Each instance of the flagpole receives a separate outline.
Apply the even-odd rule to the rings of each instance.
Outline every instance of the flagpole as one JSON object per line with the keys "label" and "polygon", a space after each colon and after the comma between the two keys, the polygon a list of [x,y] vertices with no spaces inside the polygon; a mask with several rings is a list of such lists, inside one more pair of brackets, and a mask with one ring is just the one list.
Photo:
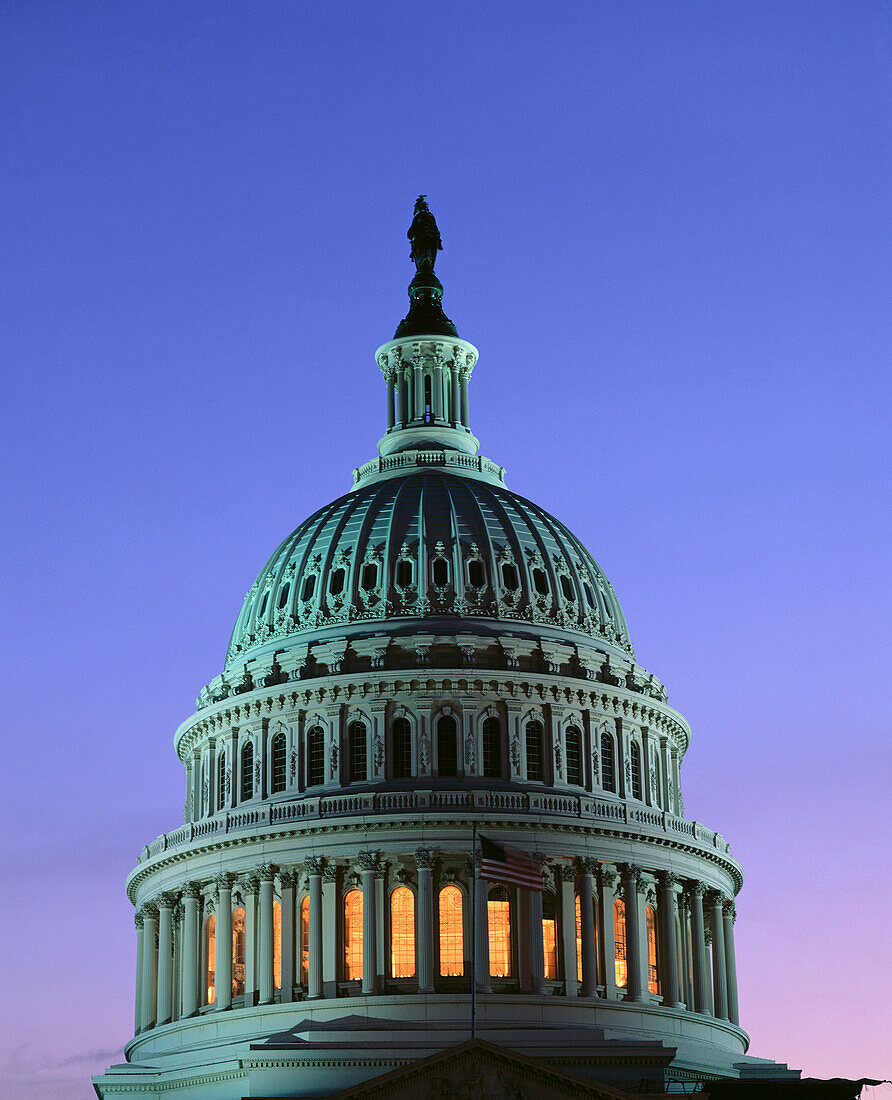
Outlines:
{"label": "flagpole", "polygon": [[472,907],[472,914],[471,929],[472,933],[471,956],[471,1039],[476,1038],[476,992],[477,988],[476,975],[477,951],[477,904],[476,900],[477,886],[477,845],[476,820],[472,824],[472,889],[471,893]]}

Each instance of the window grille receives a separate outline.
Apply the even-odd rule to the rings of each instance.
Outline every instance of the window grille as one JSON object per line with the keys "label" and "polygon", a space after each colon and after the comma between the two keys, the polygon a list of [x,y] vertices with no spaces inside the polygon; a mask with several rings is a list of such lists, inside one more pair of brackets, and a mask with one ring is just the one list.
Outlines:
{"label": "window grille", "polygon": [[617,987],[622,989],[626,988],[627,982],[626,926],[625,911],[625,902],[621,899],[616,899],[614,903],[614,928],[615,950],[615,983]]}
{"label": "window grille", "polygon": [[526,776],[529,781],[542,782],[544,777],[543,740],[543,728],[541,723],[537,721],[532,721],[526,724]]}
{"label": "window grille", "polygon": [[217,810],[223,809],[226,803],[226,791],[225,787],[226,773],[226,765],[225,756],[223,752],[218,755],[217,766]]}
{"label": "window grille", "polygon": [[414,978],[416,968],[415,959],[415,901],[413,892],[406,886],[399,886],[391,893],[391,973],[394,978]]}
{"label": "window grille", "polygon": [[394,779],[409,778],[412,774],[412,746],[411,727],[407,718],[399,717],[393,720],[392,729],[392,759],[393,775]]}
{"label": "window grille", "polygon": [[463,901],[461,890],[456,885],[447,885],[440,891],[438,900],[439,918],[439,972],[442,977],[461,977],[464,972]]}
{"label": "window grille", "polygon": [[361,980],[363,965],[362,941],[363,937],[363,899],[361,891],[354,889],[347,893],[344,899],[344,980]]}
{"label": "window grille", "polygon": [[205,958],[206,962],[205,975],[205,982],[206,1004],[215,1004],[215,960],[216,942],[215,917],[212,915],[207,918],[205,929]]}
{"label": "window grille", "polygon": [[271,749],[272,761],[272,793],[278,793],[285,790],[287,782],[286,737],[284,732],[279,732],[274,736]]}
{"label": "window grille", "polygon": [[601,764],[601,784],[604,790],[615,793],[616,789],[614,744],[611,735],[605,730],[600,736]]}
{"label": "window grille", "polygon": [[501,724],[498,718],[488,717],[483,721],[482,736],[483,762],[483,775],[487,778],[500,778],[502,774],[502,745]]}
{"label": "window grille", "polygon": [[254,795],[254,757],[253,744],[249,739],[243,746],[241,754],[240,797],[240,801],[249,801]]}
{"label": "window grille", "polygon": [[557,980],[558,976],[557,931],[556,905],[554,895],[545,891],[542,895],[542,920],[544,963],[544,976],[546,980]]}
{"label": "window grille", "polygon": [[300,941],[300,983],[305,989],[308,985],[309,955],[309,911],[310,899],[308,894],[301,899],[299,912],[300,927],[299,931]]}
{"label": "window grille", "polygon": [[348,728],[348,742],[349,782],[365,781],[367,777],[367,760],[366,727],[361,721],[351,722]]}
{"label": "window grille", "polygon": [[453,777],[458,775],[458,743],[456,722],[453,717],[447,715],[440,718],[437,724],[437,765],[438,775],[442,777]]}
{"label": "window grille", "polygon": [[317,724],[307,731],[307,787],[322,785],[324,781],[324,729]]}
{"label": "window grille", "polygon": [[232,996],[242,995],[245,991],[245,929],[246,925],[245,912],[244,908],[238,908],[233,912],[232,925],[233,944],[232,949]]}
{"label": "window grille", "polygon": [[508,890],[502,886],[497,886],[489,890],[487,905],[489,940],[490,973],[491,977],[512,977],[512,958],[510,896]]}
{"label": "window grille", "polygon": [[566,731],[566,771],[568,784],[582,786],[582,772],[581,731],[576,726],[569,726]]}

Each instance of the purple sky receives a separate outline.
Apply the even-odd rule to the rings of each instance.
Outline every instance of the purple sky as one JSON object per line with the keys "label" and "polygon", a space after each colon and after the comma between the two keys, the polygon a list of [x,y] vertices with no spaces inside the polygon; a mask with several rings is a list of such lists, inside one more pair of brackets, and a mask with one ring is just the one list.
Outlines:
{"label": "purple sky", "polygon": [[269,553],[306,515],[349,488],[351,469],[372,456],[384,422],[384,388],[371,356],[404,315],[411,268],[405,236],[416,194],[427,191],[446,243],[438,265],[448,314],[481,352],[471,391],[471,419],[485,454],[507,466],[509,487],[547,507],[583,539],[616,586],[641,663],[660,677],[695,731],[682,779],[688,814],[727,835],[747,874],[737,926],[741,1013],[756,1055],[777,1057],[813,1075],[889,1075],[889,771],[887,726],[888,458],[892,156],[892,9],[887,2],[623,3],[143,3],[31,1],[0,9],[2,332],[4,574],[6,578],[2,941],[9,961],[0,990],[0,1077],[7,1098],[91,1097],[88,1075],[116,1060],[131,1033],[135,934],[122,883],[142,844],[180,823],[185,782],[171,740],[202,685],[218,673],[241,600]]}

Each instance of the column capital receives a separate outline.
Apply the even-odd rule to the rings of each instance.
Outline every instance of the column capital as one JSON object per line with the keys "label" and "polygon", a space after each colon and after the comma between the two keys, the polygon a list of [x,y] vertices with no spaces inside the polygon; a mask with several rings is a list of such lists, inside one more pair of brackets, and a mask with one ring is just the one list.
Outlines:
{"label": "column capital", "polygon": [[599,868],[599,877],[602,888],[611,889],[615,888],[617,877],[617,871],[607,865],[602,863]]}
{"label": "column capital", "polygon": [[277,865],[273,864],[261,864],[254,870],[261,882],[273,882],[278,871]]}
{"label": "column capital", "polygon": [[144,918],[147,920],[157,920],[158,914],[158,905],[153,901],[147,901],[142,907]]}
{"label": "column capital", "polygon": [[421,848],[417,848],[414,852],[414,857],[416,865],[419,869],[424,868],[431,869],[434,865],[437,857],[437,853],[435,849]]}
{"label": "column capital", "polygon": [[259,890],[260,880],[258,876],[253,872],[247,874],[244,880],[243,887],[247,896],[256,896]]}
{"label": "column capital", "polygon": [[310,876],[319,876],[323,875],[325,867],[325,858],[321,856],[312,856],[304,859],[303,864],[303,869],[306,874]]}
{"label": "column capital", "polygon": [[598,869],[598,862],[595,858],[589,857],[579,857],[579,866],[581,873],[589,875],[595,875]]}
{"label": "column capital", "polygon": [[326,860],[322,873],[322,881],[325,883],[337,883],[339,864]]}
{"label": "column capital", "polygon": [[698,896],[702,899],[707,890],[706,884],[699,880],[688,880],[686,888],[686,892],[692,897],[696,897]]}
{"label": "column capital", "polygon": [[142,909],[137,909],[133,915],[134,923],[137,930],[142,930],[144,926],[144,913]]}
{"label": "column capital", "polygon": [[173,910],[177,904],[178,900],[178,895],[176,891],[165,891],[156,896],[156,900],[159,909],[164,909]]}
{"label": "column capital", "polygon": [[289,889],[295,886],[299,877],[299,873],[294,870],[279,870],[279,877],[282,889]]}
{"label": "column capital", "polygon": [[379,857],[380,851],[364,851],[358,853],[356,858],[360,869],[364,872],[373,871],[377,874],[383,870]]}
{"label": "column capital", "polygon": [[197,900],[201,894],[201,884],[196,881],[191,881],[184,884],[182,888],[182,895],[183,899],[193,899]]}
{"label": "column capital", "polygon": [[231,872],[222,872],[214,877],[213,882],[217,885],[218,891],[223,890],[231,890],[233,884],[236,880],[236,876]]}
{"label": "column capital", "polygon": [[678,875],[671,871],[660,871],[657,876],[659,882],[662,886],[672,890],[678,884],[680,880]]}
{"label": "column capital", "polygon": [[725,900],[724,896],[720,890],[712,889],[707,892],[705,900],[708,904],[715,908],[721,908]]}
{"label": "column capital", "polygon": [[723,911],[724,915],[732,920],[735,923],[737,914],[736,906],[733,900],[729,899],[725,899],[723,902]]}
{"label": "column capital", "polygon": [[618,865],[624,885],[633,886],[637,887],[640,881],[641,873],[641,867],[633,863],[626,863]]}
{"label": "column capital", "polygon": [[560,863],[557,869],[561,879],[564,881],[575,882],[577,875],[577,870],[575,865],[571,863]]}

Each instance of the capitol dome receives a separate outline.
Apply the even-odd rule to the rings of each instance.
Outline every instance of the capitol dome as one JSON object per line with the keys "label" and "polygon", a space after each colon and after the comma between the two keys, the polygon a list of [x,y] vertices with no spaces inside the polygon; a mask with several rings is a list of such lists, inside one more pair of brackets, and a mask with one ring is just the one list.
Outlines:
{"label": "capitol dome", "polygon": [[[409,233],[416,267],[407,317],[374,356],[386,388],[386,426],[376,457],[353,470],[353,490],[316,512],[283,541],[258,574],[237,617],[222,671],[198,693],[195,711],[174,734],[185,777],[184,821],[144,846],[126,882],[136,924],[135,1021],[124,1063],[93,1079],[100,1097],[235,1100],[242,1097],[371,1095],[381,1074],[440,1074],[423,1095],[479,1095],[485,1061],[493,1096],[590,1095],[592,1082],[662,1092],[708,1078],[789,1077],[787,1068],[749,1057],[738,1013],[734,926],[742,873],[723,835],[685,816],[680,774],[692,731],[656,677],[638,665],[615,591],[586,547],[550,513],[506,489],[503,467],[479,454],[470,426],[468,385],[478,354],[441,310],[442,287],[433,271],[440,233],[422,197]],[[420,1083],[407,1080],[392,1093],[416,1097]],[[429,1068],[454,1047],[449,1073]],[[529,1092],[538,1071],[551,1083]]]}

